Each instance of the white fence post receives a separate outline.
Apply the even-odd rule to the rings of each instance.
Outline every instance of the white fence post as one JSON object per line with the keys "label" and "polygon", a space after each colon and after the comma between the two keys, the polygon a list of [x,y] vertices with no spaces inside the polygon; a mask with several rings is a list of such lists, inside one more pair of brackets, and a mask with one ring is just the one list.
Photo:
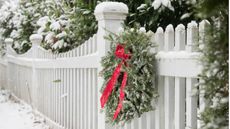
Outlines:
{"label": "white fence post", "polygon": [[[7,68],[6,72],[7,76],[6,81],[6,86],[4,87],[7,87],[7,90],[12,90],[12,86],[10,85],[11,83],[10,84],[11,78],[11,76],[9,70],[10,72],[9,65],[8,61],[7,61],[6,70]],[[6,55],[7,57],[10,53],[10,49],[12,45],[13,41],[14,40],[10,38],[6,38],[8,39],[5,39],[6,47]],[[7,58],[5,59],[7,60]]]}
{"label": "white fence post", "polygon": [[38,102],[39,101],[38,98],[38,88],[37,75],[35,66],[35,62],[34,60],[37,56],[38,55],[37,51],[37,47],[39,46],[42,41],[43,37],[42,36],[37,34],[34,34],[30,36],[30,40],[32,44],[32,56],[33,60],[32,71],[32,89],[30,89],[30,93],[29,93],[31,96],[30,101],[32,102],[30,102],[32,106],[37,108]]}
{"label": "white fence post", "polygon": [[37,47],[40,46],[41,43],[43,38],[41,35],[37,34],[33,34],[30,36],[30,40],[32,44],[32,48],[31,48],[33,52],[31,53],[33,53],[32,57],[35,58],[38,56],[37,53],[38,55],[37,51]]}
{"label": "white fence post", "polygon": [[6,47],[6,54],[9,54],[11,45],[12,45],[13,41],[14,40],[10,38],[6,38],[8,39],[5,39]]}
{"label": "white fence post", "polygon": [[[105,40],[104,37],[105,36],[109,34],[111,32],[115,33],[118,32],[119,28],[121,28],[124,21],[128,12],[128,8],[125,4],[116,2],[104,2],[97,5],[97,6],[94,13],[98,22],[97,42],[97,46],[99,54],[99,60],[101,60],[101,57],[105,56],[108,50],[109,52],[110,46],[109,41]],[[99,76],[98,79],[98,81],[97,86],[98,84],[97,90],[98,92],[97,97],[98,103],[97,101],[98,113],[98,124],[97,122],[98,129],[104,129],[106,128],[105,123],[105,118],[104,113],[101,113],[100,110],[101,109],[100,102],[100,97],[101,95],[100,90],[103,84],[103,78]],[[102,69],[102,68],[100,64],[97,73],[99,75],[99,73]]]}

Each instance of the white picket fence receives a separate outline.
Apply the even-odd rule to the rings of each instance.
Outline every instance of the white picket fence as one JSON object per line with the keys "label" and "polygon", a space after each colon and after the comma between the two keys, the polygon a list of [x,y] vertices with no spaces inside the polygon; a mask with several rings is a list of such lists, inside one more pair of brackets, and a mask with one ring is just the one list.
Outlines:
{"label": "white picket fence", "polygon": [[198,111],[203,109],[205,105],[202,95],[193,94],[195,90],[200,90],[195,86],[198,81],[197,75],[201,72],[201,67],[198,62],[199,54],[197,47],[204,45],[205,37],[205,27],[209,25],[208,21],[203,21],[198,25],[194,21],[188,24],[187,28],[181,24],[174,29],[172,25],[168,25],[165,30],[159,27],[151,39],[158,44],[158,47],[152,50],[157,52],[157,68],[158,72],[157,87],[160,95],[156,103],[156,110],[151,112],[146,113],[140,118],[135,119],[130,123],[123,125],[112,126],[105,123],[104,113],[100,112],[99,99],[101,94],[100,89],[103,83],[103,79],[98,75],[102,68],[100,62],[102,57],[109,51],[109,42],[103,38],[108,34],[108,31],[116,33],[122,25],[128,11],[127,6],[121,3],[111,2],[103,2],[97,6],[95,13],[98,23],[98,32],[90,39],[80,46],[68,52],[60,54],[53,54],[40,47],[41,37],[35,36],[31,36],[32,47],[28,52],[22,55],[17,55],[11,47],[11,42],[7,40],[7,54],[4,58],[0,58],[0,86],[11,91],[14,96],[27,103],[33,107],[35,112],[44,117],[49,125],[54,129],[197,129],[200,125],[198,118]]}

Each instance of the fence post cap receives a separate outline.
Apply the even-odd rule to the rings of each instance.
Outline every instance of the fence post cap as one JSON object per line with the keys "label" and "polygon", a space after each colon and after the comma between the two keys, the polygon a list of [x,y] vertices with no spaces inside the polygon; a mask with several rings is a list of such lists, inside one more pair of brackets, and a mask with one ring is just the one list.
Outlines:
{"label": "fence post cap", "polygon": [[43,36],[39,34],[32,34],[30,37],[30,41],[34,44],[40,44],[42,42],[43,38]]}
{"label": "fence post cap", "polygon": [[127,14],[128,14],[128,8],[126,4],[119,2],[103,2],[97,5],[95,10],[94,13],[96,17],[97,20],[108,19],[117,19],[121,20],[125,19]]}
{"label": "fence post cap", "polygon": [[4,40],[6,44],[12,44],[13,43],[13,39],[11,38],[7,38]]}

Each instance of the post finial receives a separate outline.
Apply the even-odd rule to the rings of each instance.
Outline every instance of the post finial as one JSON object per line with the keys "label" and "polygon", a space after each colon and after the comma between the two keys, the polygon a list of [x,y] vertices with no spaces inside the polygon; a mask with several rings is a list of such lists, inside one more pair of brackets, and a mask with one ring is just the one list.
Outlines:
{"label": "post finial", "polygon": [[7,38],[4,40],[7,45],[12,45],[13,41],[13,39],[11,38]]}
{"label": "post finial", "polygon": [[94,12],[95,15],[97,20],[99,21],[100,20],[107,19],[107,20],[111,19],[116,20],[114,19],[123,20],[125,19],[127,14],[128,14],[128,9],[127,5],[123,4],[125,3],[117,2],[103,2],[101,3],[100,4],[96,6],[96,8]]}
{"label": "post finial", "polygon": [[30,37],[30,41],[33,43],[31,44],[40,45],[43,39],[42,35],[38,34],[32,34]]}

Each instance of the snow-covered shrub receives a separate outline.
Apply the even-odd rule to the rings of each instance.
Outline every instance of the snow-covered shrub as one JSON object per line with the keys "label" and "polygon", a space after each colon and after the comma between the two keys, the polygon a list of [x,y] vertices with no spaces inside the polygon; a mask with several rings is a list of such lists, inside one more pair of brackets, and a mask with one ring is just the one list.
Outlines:
{"label": "snow-covered shrub", "polygon": [[33,34],[36,28],[36,23],[37,19],[41,16],[39,12],[38,14],[38,9],[39,3],[37,2],[21,2],[19,6],[19,8],[17,12],[14,12],[14,15],[10,22],[14,27],[14,28],[10,35],[10,38],[14,39],[13,47],[16,51],[18,53],[25,53],[31,46],[31,44],[29,40],[30,35]]}
{"label": "snow-covered shrub", "polygon": [[14,41],[12,46],[15,50],[16,52],[20,54],[25,52],[31,47],[31,43],[29,41],[29,36],[34,33],[36,26],[35,22],[36,24],[37,19],[41,16],[38,12],[39,8],[39,2],[34,1],[32,2],[27,2],[29,1],[24,2],[20,1],[22,2],[8,1],[10,2],[5,2],[0,10],[0,27],[1,37],[3,41],[6,38],[12,38]]}
{"label": "snow-covered shrub", "polygon": [[10,1],[5,1],[0,9],[0,34],[1,34],[0,38],[3,38],[4,39],[8,37],[8,35],[9,37],[12,31],[14,26],[8,21],[12,21],[10,20],[14,17],[14,13],[18,11],[19,5],[18,7],[18,3],[14,3],[16,2],[12,0]]}
{"label": "snow-covered shrub", "polygon": [[10,36],[11,32],[13,31],[14,27],[9,21],[13,18],[14,14],[14,12],[17,12],[18,8],[18,4],[13,1],[5,1],[0,9],[0,44],[1,42],[0,47],[0,53],[1,53],[0,55],[4,55],[5,51],[5,46],[4,39]]}
{"label": "snow-covered shrub", "polygon": [[[42,45],[45,49],[49,49],[56,53],[65,52],[71,49],[80,45],[81,44],[95,33],[96,33],[97,27],[96,21],[93,14],[89,9],[85,9],[78,7],[60,6],[61,8],[59,12],[56,12],[56,14],[52,14],[51,16],[47,15],[42,17],[37,21],[37,26],[38,24],[39,28],[36,32],[44,36],[44,41],[43,39]],[[62,3],[55,3],[59,5]]]}
{"label": "snow-covered shrub", "polygon": [[54,52],[64,52],[78,46],[90,37],[95,33],[96,33],[97,27],[96,21],[92,12],[93,12],[86,7],[79,5],[73,3],[71,4],[62,0],[57,1],[53,0],[33,0],[29,1],[21,1],[18,3],[13,3],[13,1],[7,2],[3,5],[0,11],[0,33],[3,41],[6,38],[11,38],[15,41],[12,46],[16,51],[18,53],[25,53],[31,46],[29,38],[31,34],[38,33],[43,35],[44,39],[41,45],[46,49],[50,49]]}
{"label": "snow-covered shrub", "polygon": [[72,40],[69,35],[70,35],[69,22],[68,18],[64,15],[61,16],[57,18],[51,18],[48,16],[41,17],[37,22],[37,25],[39,26],[39,30],[38,28],[37,33],[43,35],[44,39],[42,43],[42,46],[46,49],[50,49],[55,52],[63,52],[68,50],[72,48],[71,47]]}

